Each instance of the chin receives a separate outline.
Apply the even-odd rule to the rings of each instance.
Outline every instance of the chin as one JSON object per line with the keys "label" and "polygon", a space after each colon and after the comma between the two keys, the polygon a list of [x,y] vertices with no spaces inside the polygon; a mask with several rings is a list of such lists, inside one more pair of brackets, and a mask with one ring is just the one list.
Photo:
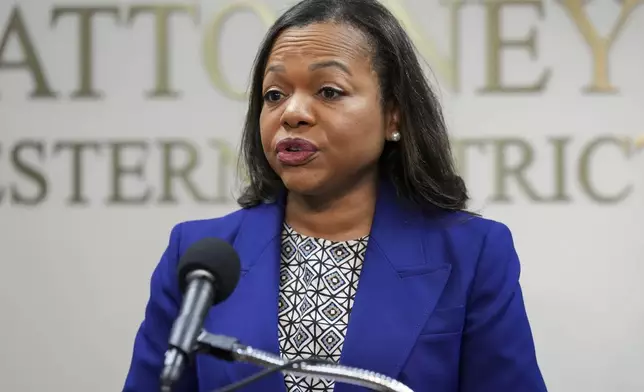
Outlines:
{"label": "chin", "polygon": [[320,193],[324,183],[320,178],[312,173],[303,170],[298,173],[291,172],[281,173],[281,179],[288,191],[304,195],[315,195]]}

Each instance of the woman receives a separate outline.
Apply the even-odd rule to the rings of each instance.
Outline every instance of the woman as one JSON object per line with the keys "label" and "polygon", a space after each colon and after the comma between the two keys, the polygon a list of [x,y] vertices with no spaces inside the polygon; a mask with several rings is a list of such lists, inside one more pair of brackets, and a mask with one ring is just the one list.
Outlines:
{"label": "woman", "polygon": [[[173,229],[169,245],[153,275],[145,318],[137,335],[125,391],[156,392],[169,332],[181,302],[175,271],[178,258],[190,244],[204,237],[220,237],[232,243],[242,262],[242,277],[232,297],[211,309],[204,327],[211,332],[233,336],[246,344],[290,358],[315,356],[378,372],[396,378],[416,391],[455,392],[545,392],[519,285],[519,263],[508,228],[466,212],[467,191],[461,178],[456,174],[440,106],[424,76],[409,39],[394,17],[375,0],[306,0],[289,9],[271,27],[256,59],[241,153],[251,180],[238,202],[244,208],[218,219],[182,223]],[[253,374],[258,368],[198,356],[176,391],[212,391]],[[298,379],[277,374],[250,385],[247,391],[353,391],[357,388],[324,380]]]}

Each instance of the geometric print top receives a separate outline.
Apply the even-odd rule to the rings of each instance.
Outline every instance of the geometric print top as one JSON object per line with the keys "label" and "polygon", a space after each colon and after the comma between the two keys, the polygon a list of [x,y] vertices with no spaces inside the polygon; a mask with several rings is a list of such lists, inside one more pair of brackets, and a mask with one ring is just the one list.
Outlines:
{"label": "geometric print top", "polygon": [[[355,297],[367,245],[368,236],[348,241],[333,241],[301,235],[284,222],[281,239],[281,254],[278,321],[278,333],[281,355],[288,360],[303,359],[313,357],[339,362],[351,310]],[[291,392],[332,392],[334,381],[285,375],[286,391]]]}

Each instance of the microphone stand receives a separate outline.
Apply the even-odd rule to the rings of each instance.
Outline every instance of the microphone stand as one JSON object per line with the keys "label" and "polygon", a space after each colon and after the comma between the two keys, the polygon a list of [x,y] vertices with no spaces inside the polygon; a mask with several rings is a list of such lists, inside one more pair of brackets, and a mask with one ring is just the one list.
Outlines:
{"label": "microphone stand", "polygon": [[397,380],[371,371],[330,363],[326,364],[315,363],[309,364],[305,362],[289,368],[289,361],[270,353],[264,352],[242,344],[232,337],[211,334],[203,330],[198,337],[196,351],[210,355],[224,360],[244,362],[266,368],[283,367],[282,372],[290,375],[323,378],[360,386],[382,392],[413,392],[412,390]]}

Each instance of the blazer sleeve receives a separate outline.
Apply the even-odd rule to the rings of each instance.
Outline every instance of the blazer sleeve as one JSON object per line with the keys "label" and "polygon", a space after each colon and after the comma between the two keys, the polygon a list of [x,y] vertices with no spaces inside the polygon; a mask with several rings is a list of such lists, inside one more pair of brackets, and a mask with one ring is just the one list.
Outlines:
{"label": "blazer sleeve", "polygon": [[[176,225],[171,232],[169,243],[158,264],[152,273],[149,298],[146,306],[144,319],[141,324],[135,337],[130,367],[125,382],[123,392],[158,392],[160,388],[160,376],[171,328],[178,314],[181,301],[181,296],[177,280],[176,268],[178,263],[181,225]],[[190,365],[185,368],[182,379],[177,383],[174,389],[175,392],[191,392],[198,391],[196,373],[194,366]]]}
{"label": "blazer sleeve", "polygon": [[463,334],[460,377],[460,392],[495,392],[502,391],[525,392],[543,392],[547,390],[537,362],[533,338],[526,311],[519,282],[520,266],[510,230],[502,223],[495,223],[487,235],[480,255],[468,302],[468,310],[465,328]]}

